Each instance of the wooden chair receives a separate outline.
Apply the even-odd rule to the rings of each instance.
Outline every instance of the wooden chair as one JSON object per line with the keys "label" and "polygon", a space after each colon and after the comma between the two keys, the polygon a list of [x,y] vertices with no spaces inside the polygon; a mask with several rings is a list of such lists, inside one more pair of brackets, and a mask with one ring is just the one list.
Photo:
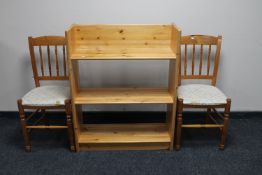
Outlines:
{"label": "wooden chair", "polygon": [[[31,151],[31,146],[29,136],[29,131],[32,129],[46,129],[44,128],[53,129],[60,129],[64,128],[68,130],[69,140],[70,144],[70,148],[72,151],[75,150],[73,135],[73,130],[71,116],[71,105],[70,98],[69,87],[59,86],[40,86],[40,81],[49,80],[47,81],[60,80],[68,80],[67,68],[66,51],[66,42],[65,37],[59,36],[43,36],[35,38],[28,36],[29,47],[34,79],[36,88],[33,89],[27,93],[27,94],[17,101],[21,123],[25,146],[26,151]],[[66,125],[63,126],[59,125],[49,125],[49,121],[44,112],[49,109],[64,109],[66,113]],[[29,120],[35,119],[38,112],[42,112],[41,118],[36,120],[35,124],[29,126]],[[27,117],[24,110],[34,110],[36,111]],[[44,124],[40,125],[38,124],[41,119],[45,120]]]}
{"label": "wooden chair", "polygon": [[[224,149],[226,140],[229,122],[229,117],[231,102],[230,98],[228,98],[215,86],[216,84],[220,53],[222,36],[215,37],[213,36],[198,35],[182,36],[181,38],[181,57],[179,74],[179,86],[177,91],[178,95],[177,117],[176,140],[176,150],[179,150],[181,146],[181,128],[219,128],[221,131],[221,139],[219,147],[222,151]],[[183,117],[182,113],[184,108],[206,108],[207,110],[206,122],[201,124],[183,124]],[[181,80],[185,81],[186,80],[208,80],[212,85],[200,84],[191,84],[181,85]],[[220,114],[215,108],[224,108],[224,115]],[[213,123],[209,123],[210,120]]]}

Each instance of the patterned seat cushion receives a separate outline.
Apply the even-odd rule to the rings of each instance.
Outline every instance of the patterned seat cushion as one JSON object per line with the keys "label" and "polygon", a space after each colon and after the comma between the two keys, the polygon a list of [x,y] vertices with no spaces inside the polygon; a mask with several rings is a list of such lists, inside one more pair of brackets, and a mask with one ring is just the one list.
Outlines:
{"label": "patterned seat cushion", "polygon": [[23,105],[40,106],[52,106],[63,105],[66,103],[64,102],[66,99],[70,99],[70,92],[69,87],[59,86],[42,86],[33,89],[27,93],[23,98],[22,96],[22,103]]}
{"label": "patterned seat cushion", "polygon": [[197,84],[190,84],[186,85],[183,85],[178,87],[178,98],[184,99],[183,100],[183,104],[200,105],[209,105],[226,104],[226,100],[227,98],[224,94],[224,93],[220,91],[217,87],[209,85]]}

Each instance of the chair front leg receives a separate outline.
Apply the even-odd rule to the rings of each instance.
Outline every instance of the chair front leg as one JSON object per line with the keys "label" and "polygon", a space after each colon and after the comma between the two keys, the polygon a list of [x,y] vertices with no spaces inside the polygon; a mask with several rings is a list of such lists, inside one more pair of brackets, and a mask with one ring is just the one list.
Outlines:
{"label": "chair front leg", "polygon": [[26,127],[27,126],[26,121],[24,109],[22,105],[22,100],[20,99],[17,101],[19,113],[21,126],[24,140],[25,145],[25,149],[27,152],[31,152],[31,146],[28,130]]}
{"label": "chair front leg", "polygon": [[222,129],[221,137],[220,146],[219,144],[219,149],[223,150],[225,146],[226,139],[228,131],[229,120],[229,116],[231,104],[231,99],[227,99],[227,102],[224,113],[224,125]]}
{"label": "chair front leg", "polygon": [[66,118],[67,125],[68,129],[68,134],[70,146],[70,150],[73,151],[75,151],[75,147],[74,138],[73,132],[72,117],[71,106],[71,102],[70,100],[66,100],[65,102]]}
{"label": "chair front leg", "polygon": [[178,99],[178,103],[177,103],[178,105],[177,110],[178,108],[177,115],[177,121],[176,136],[176,141],[175,148],[177,151],[180,150],[181,144],[181,132],[183,120],[182,122],[183,105],[183,99]]}

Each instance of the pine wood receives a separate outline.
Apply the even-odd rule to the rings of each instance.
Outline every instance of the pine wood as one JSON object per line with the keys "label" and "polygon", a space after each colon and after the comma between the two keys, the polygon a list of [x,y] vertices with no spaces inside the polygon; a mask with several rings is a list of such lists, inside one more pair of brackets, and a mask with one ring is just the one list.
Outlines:
{"label": "pine wood", "polygon": [[66,129],[68,127],[66,126],[50,126],[42,125],[39,125],[35,126],[26,126],[26,128],[30,129],[28,128],[35,129],[64,129],[62,128]]}
{"label": "pine wood", "polygon": [[211,59],[210,61],[211,53],[211,44],[209,44],[208,54],[208,58],[207,69],[207,75],[209,75],[210,69],[210,63]]}
{"label": "pine wood", "polygon": [[55,55],[56,69],[56,73],[58,77],[59,75],[59,69],[58,56],[57,46],[55,46]]}
{"label": "pine wood", "polygon": [[115,150],[119,151],[120,150],[164,150],[169,149],[170,143],[166,142],[151,143],[149,142],[147,143],[144,142],[140,143],[83,143],[79,144],[80,146],[81,151],[92,151]]}
{"label": "pine wood", "polygon": [[[196,35],[190,35],[188,36],[181,36],[181,45],[185,45],[185,51],[183,60],[184,65],[180,64],[180,69],[181,71],[182,65],[184,68],[184,74],[180,71],[179,80],[180,85],[182,80],[188,80],[192,79],[194,80],[199,79],[203,79],[210,80],[211,85],[216,86],[216,81],[218,69],[222,36],[214,37],[216,36]],[[227,98],[227,102],[224,104],[210,105],[201,105],[187,104],[183,104],[183,99],[178,99],[178,112],[176,132],[176,144],[175,146],[176,150],[179,150],[181,146],[181,132],[182,128],[218,128],[222,131],[221,134],[221,140],[219,146],[220,149],[223,150],[225,145],[226,135],[227,137],[229,114],[230,112],[231,100]],[[206,124],[183,124],[183,108],[207,108]],[[192,64],[191,71],[192,71],[191,75],[187,75],[188,68],[186,64],[187,64],[187,55],[188,50],[187,48],[189,45],[192,46]],[[207,59],[206,76],[202,72],[203,66],[202,66],[204,58],[204,51],[203,47],[208,47]],[[212,45],[215,49],[215,54],[213,63],[213,72],[210,76],[211,59],[211,55]],[[211,114],[211,109],[219,116],[223,119],[223,123],[217,121]],[[199,69],[198,74],[195,74],[194,69],[196,65],[194,63],[195,59],[199,59],[199,63],[198,68]],[[195,58],[196,45],[200,45],[200,51],[199,58]],[[224,116],[223,116],[214,108],[224,108]],[[213,123],[209,125],[210,118]]]}
{"label": "pine wood", "polygon": [[154,124],[136,124],[132,123],[134,124],[97,124],[81,125],[81,133],[79,139],[79,143],[137,143],[150,142],[148,143],[157,142],[170,142],[170,137],[167,130],[167,125],[165,124],[160,123]]}
{"label": "pine wood", "polygon": [[69,32],[73,37],[68,41],[71,46],[70,58],[73,59],[141,59],[176,59],[176,54],[171,46],[171,41],[172,25],[75,25],[71,27]]}
{"label": "pine wood", "polygon": [[64,76],[67,76],[67,67],[66,56],[65,49],[65,45],[63,45],[63,64],[64,70],[63,68],[64,72]]}
{"label": "pine wood", "polygon": [[[162,24],[158,25],[73,25],[66,31],[68,54],[69,73],[71,88],[73,117],[76,151],[87,150],[121,150],[168,149],[172,150],[174,137],[176,109],[176,88],[178,84],[178,72],[180,55],[180,41],[181,31],[174,25],[165,25]],[[80,88],[78,62],[80,60],[156,60],[170,60],[169,69],[169,78],[168,87],[160,88],[120,88]],[[81,107],[84,103],[85,105],[96,104],[168,104],[168,114],[166,123],[160,124],[125,124],[103,125],[99,124],[95,125],[83,125]]]}
{"label": "pine wood", "polygon": [[186,124],[182,125],[182,128],[220,128],[221,126],[221,128],[225,125],[221,124],[191,124],[185,125]]}
{"label": "pine wood", "polygon": [[40,45],[39,48],[39,53],[40,63],[42,76],[44,76],[44,66],[43,62],[42,49]]}
{"label": "pine wood", "polygon": [[167,89],[158,89],[136,88],[99,88],[90,88],[88,89],[81,89],[76,93],[75,100],[74,99],[75,104],[147,104],[151,103],[160,104],[173,103],[173,98],[171,94],[169,93]]}
{"label": "pine wood", "polygon": [[170,145],[170,136],[167,130],[166,124],[160,123],[156,123],[152,124],[95,124],[81,125],[81,133],[79,137],[79,149],[83,151],[86,150],[147,150],[164,149],[168,149]]}
{"label": "pine wood", "polygon": [[[71,111],[71,106],[70,108],[71,103],[69,99],[65,101],[65,105],[49,106],[41,106],[27,105],[23,105],[21,98],[17,102],[18,106],[20,119],[22,128],[26,151],[31,151],[32,146],[31,145],[29,135],[29,129],[67,129],[70,147],[70,150],[74,151],[75,149],[72,132],[73,132],[71,117],[72,116]],[[36,87],[40,87],[40,81],[49,80],[47,81],[54,80],[68,80],[68,76],[59,74],[58,55],[57,47],[65,48],[65,44],[66,42],[65,37],[59,36],[41,36],[39,37],[28,37],[29,47],[34,78]],[[61,109],[65,110],[66,114],[66,119],[67,125],[59,126],[61,125],[49,125],[49,119],[45,115],[45,111],[49,109]],[[55,56],[54,61],[56,65],[56,76],[52,75],[51,47],[55,48]],[[28,121],[36,115],[40,110],[42,114],[40,119],[36,120],[36,122],[32,125],[28,125]],[[49,75],[45,75],[44,70],[44,62],[47,62],[48,64]],[[36,111],[31,114],[32,115],[26,116],[24,111],[33,109]],[[46,46],[47,61],[44,61],[43,51],[42,48]],[[46,125],[37,125],[38,121],[43,118]],[[39,66],[41,71],[41,76],[39,76],[38,71]],[[38,54],[34,53],[38,50],[39,52],[39,58],[36,55]],[[36,65],[39,61],[40,65],[40,66]],[[36,59],[39,59],[37,62]],[[63,66],[66,67],[66,65]]]}
{"label": "pine wood", "polygon": [[69,56],[71,52],[72,49],[70,43],[69,45],[68,41],[71,40],[71,32],[65,32],[67,48],[67,57],[68,61],[69,73],[70,86],[72,101],[72,107],[73,123],[74,133],[75,149],[77,153],[79,150],[79,144],[78,140],[79,134],[79,126],[78,111],[78,107],[75,103],[75,98],[79,84],[78,77],[78,63],[74,61],[71,61],[70,57]]}
{"label": "pine wood", "polygon": [[177,55],[176,60],[170,60],[169,63],[169,73],[168,86],[168,90],[172,95],[173,99],[173,103],[167,105],[167,122],[169,134],[171,136],[171,140],[169,149],[172,150],[173,150],[174,142],[174,136],[176,121],[176,117],[177,97],[177,92],[176,92],[179,81],[178,77],[179,73],[179,69],[181,64],[180,55],[180,42],[181,30],[178,28],[173,24],[172,31],[172,41],[171,46],[174,52],[178,54]]}

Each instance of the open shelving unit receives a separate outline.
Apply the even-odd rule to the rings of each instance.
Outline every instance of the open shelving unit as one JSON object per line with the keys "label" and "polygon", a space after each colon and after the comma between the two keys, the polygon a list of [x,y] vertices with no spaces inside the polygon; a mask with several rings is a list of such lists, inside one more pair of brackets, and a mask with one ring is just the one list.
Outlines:
{"label": "open shelving unit", "polygon": [[[73,25],[66,31],[68,60],[69,68],[71,90],[73,119],[76,149],[77,151],[86,150],[134,150],[173,149],[176,109],[176,92],[179,61],[180,43],[181,32],[174,24],[166,25],[162,24],[154,25],[132,25]],[[169,60],[169,69],[168,86],[164,88],[105,88],[84,88],[80,87],[79,78],[80,74],[78,66],[79,60]],[[82,105],[92,105],[95,104],[167,104],[167,115],[165,123],[161,123],[97,124],[84,124],[82,118]]]}

